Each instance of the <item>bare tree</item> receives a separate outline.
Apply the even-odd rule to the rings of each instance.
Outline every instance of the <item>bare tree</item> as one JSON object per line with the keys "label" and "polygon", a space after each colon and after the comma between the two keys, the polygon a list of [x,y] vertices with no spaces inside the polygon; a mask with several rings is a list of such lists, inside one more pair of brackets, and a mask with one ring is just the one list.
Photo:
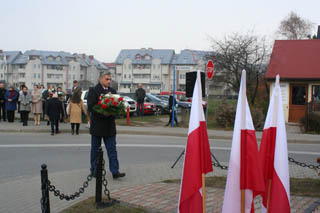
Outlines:
{"label": "bare tree", "polygon": [[295,12],[291,11],[287,17],[281,21],[279,28],[277,32],[280,35],[286,39],[293,40],[297,40],[301,39],[310,38],[312,33],[312,29],[314,26],[314,24],[308,20],[300,17]]}
{"label": "bare tree", "polygon": [[267,44],[265,37],[261,37],[251,32],[244,35],[238,33],[234,33],[228,36],[226,36],[221,40],[211,38],[213,51],[214,52],[213,59],[216,69],[216,73],[224,76],[223,83],[228,84],[230,88],[237,93],[238,93],[240,85],[241,75],[242,70],[245,69],[247,73],[247,92],[250,102],[254,104],[258,89],[259,85],[259,81],[264,74],[266,70],[267,61],[269,57],[270,49]]}

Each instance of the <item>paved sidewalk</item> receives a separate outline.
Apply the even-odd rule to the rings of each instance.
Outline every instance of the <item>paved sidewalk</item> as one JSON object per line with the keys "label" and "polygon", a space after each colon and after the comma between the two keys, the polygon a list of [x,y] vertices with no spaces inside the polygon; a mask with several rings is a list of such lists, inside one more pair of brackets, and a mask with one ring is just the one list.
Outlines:
{"label": "paved sidewalk", "polygon": [[[117,134],[126,134],[149,135],[159,135],[174,136],[187,137],[188,130],[187,128],[175,127],[153,126],[145,126],[141,127],[133,126],[123,126],[117,125]],[[42,121],[40,126],[34,126],[32,121],[29,121],[29,126],[22,126],[21,122],[16,121],[14,123],[0,122],[0,132],[50,132],[50,126],[46,126],[46,122]],[[292,132],[288,130],[287,133],[287,137],[288,143],[305,143],[320,144],[320,136],[311,134],[302,134],[295,131]],[[210,139],[225,139],[230,140],[232,139],[233,131],[215,130],[208,130],[208,135]],[[71,132],[71,128],[69,123],[60,123],[60,131],[66,133]],[[80,133],[88,133],[89,131],[86,124],[80,124]],[[256,132],[257,139],[261,141],[262,132]],[[288,129],[291,128],[289,124]]]}
{"label": "paved sidewalk", "polygon": [[[130,187],[123,187],[112,191],[112,197],[121,201],[129,203],[135,205],[152,209],[156,211],[156,212],[171,213],[177,212],[178,201],[179,195],[180,185],[176,184],[156,183],[150,184],[138,185]],[[222,211],[223,200],[224,194],[224,189],[218,188],[206,187],[206,212],[219,213]],[[290,200],[292,213],[304,213],[306,209],[314,203],[320,200],[319,198],[306,197],[298,196],[291,196]],[[260,212],[261,210],[260,198],[259,197],[255,199],[255,208],[256,212]],[[315,211],[320,213],[320,208],[319,211]]]}

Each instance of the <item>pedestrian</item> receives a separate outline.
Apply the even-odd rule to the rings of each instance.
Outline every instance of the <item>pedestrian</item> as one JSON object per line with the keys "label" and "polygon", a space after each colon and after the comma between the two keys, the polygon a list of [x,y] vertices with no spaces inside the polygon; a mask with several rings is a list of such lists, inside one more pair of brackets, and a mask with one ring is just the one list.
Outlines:
{"label": "pedestrian", "polygon": [[88,107],[88,111],[90,112],[91,120],[90,128],[91,140],[91,147],[90,160],[91,168],[90,166],[91,174],[95,175],[95,162],[98,150],[101,145],[102,138],[107,150],[109,161],[109,168],[112,174],[114,179],[120,178],[125,176],[125,173],[119,172],[119,165],[116,147],[116,131],[115,116],[106,116],[99,113],[93,110],[93,107],[98,104],[100,95],[109,93],[116,94],[116,90],[110,87],[111,79],[111,72],[102,73],[99,78],[99,82],[96,86],[89,89],[88,97],[87,101]]}
{"label": "pedestrian", "polygon": [[20,99],[19,99],[23,92],[23,87],[24,89],[25,85],[20,85],[18,95],[18,99],[17,97],[18,103],[18,112],[20,115],[20,122],[22,123],[23,122],[22,118],[22,114],[20,112]]}
{"label": "pedestrian", "polygon": [[[174,120],[176,124],[177,127],[178,125],[178,123],[176,114],[176,110],[174,110],[174,111],[172,114],[173,109],[173,99],[176,106],[177,100],[176,102],[176,98],[173,97],[173,93],[171,92],[170,91],[169,104],[169,120],[167,125],[165,126],[169,126],[171,124],[172,120],[173,113],[174,113]],[[175,109],[175,106],[174,108]]]}
{"label": "pedestrian", "polygon": [[[50,84],[48,89],[46,90],[42,93],[43,95],[44,104],[45,112],[47,112],[47,106],[48,102],[52,97],[52,96],[55,91],[54,85]],[[48,127],[50,125],[50,121],[48,119],[47,124]]]}
{"label": "pedestrian", "polygon": [[77,80],[74,80],[73,82],[72,93],[73,96],[73,92],[74,93],[82,91],[81,86],[80,88],[79,84]]}
{"label": "pedestrian", "polygon": [[71,128],[71,132],[73,136],[74,134],[74,129],[76,125],[76,135],[80,134],[79,133],[80,124],[82,121],[82,113],[84,113],[87,118],[88,121],[90,121],[90,119],[84,105],[82,100],[81,99],[81,91],[79,92],[75,92],[72,96],[69,103],[68,113],[70,117]]}
{"label": "pedestrian", "polygon": [[63,111],[64,116],[61,116],[60,120],[61,124],[63,121],[65,124],[66,120],[66,116],[65,103],[65,96],[64,92],[63,92],[61,87],[57,87],[57,90],[58,98],[61,102],[62,103]]}
{"label": "pedestrian", "polygon": [[4,122],[5,120],[6,122],[6,116],[7,118],[6,114],[5,101],[5,94],[7,90],[5,88],[4,83],[0,83],[0,121],[2,117]]}
{"label": "pedestrian", "polygon": [[46,115],[45,106],[46,102],[45,95],[46,90],[43,84],[40,85],[40,89],[42,96],[42,120],[45,121]]}
{"label": "pedestrian", "polygon": [[55,132],[57,134],[60,133],[59,128],[59,119],[61,115],[62,113],[63,115],[63,110],[62,105],[60,101],[56,92],[53,92],[52,94],[52,98],[50,98],[47,102],[46,109],[46,113],[48,117],[47,119],[50,121],[51,127],[51,135],[54,135]]}
{"label": "pedestrian", "polygon": [[137,112],[138,116],[143,116],[144,114],[144,101],[146,92],[145,91],[142,87],[142,85],[140,82],[138,85],[138,89],[136,90],[135,95],[137,102]]}
{"label": "pedestrian", "polygon": [[19,96],[20,108],[20,112],[23,125],[24,126],[28,126],[28,124],[29,112],[31,111],[31,107],[32,99],[31,95],[28,91],[28,90],[27,86],[24,86],[22,90],[22,94]]}
{"label": "pedestrian", "polygon": [[42,92],[39,90],[38,85],[34,85],[34,90],[33,90],[31,95],[32,99],[32,112],[34,115],[34,125],[40,125],[40,118],[43,111],[42,105]]}
{"label": "pedestrian", "polygon": [[16,108],[17,110],[18,93],[14,88],[13,86],[10,86],[6,92],[5,95],[5,100],[7,115],[8,122],[14,122],[15,112]]}

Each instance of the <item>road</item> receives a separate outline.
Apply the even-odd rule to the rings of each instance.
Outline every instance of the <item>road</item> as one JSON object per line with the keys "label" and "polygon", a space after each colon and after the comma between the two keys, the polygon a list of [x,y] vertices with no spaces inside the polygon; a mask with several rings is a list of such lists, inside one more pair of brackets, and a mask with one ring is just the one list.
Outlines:
{"label": "road", "polygon": [[[89,168],[90,136],[86,134],[77,135],[63,134],[52,136],[45,133],[0,133],[0,183],[11,181],[23,178],[30,178],[39,175],[40,166],[44,163],[48,165],[49,172],[60,172],[72,170]],[[136,165],[158,163],[167,163],[174,162],[182,151],[186,143],[187,138],[182,137],[162,136],[121,135],[118,135],[117,139],[118,145],[118,151],[120,166],[126,167],[130,165]],[[320,145],[314,144],[288,144],[289,156],[294,158],[298,161],[315,164],[315,158],[320,156]],[[229,158],[231,144],[231,140],[210,140],[211,151],[220,162],[228,162]]]}

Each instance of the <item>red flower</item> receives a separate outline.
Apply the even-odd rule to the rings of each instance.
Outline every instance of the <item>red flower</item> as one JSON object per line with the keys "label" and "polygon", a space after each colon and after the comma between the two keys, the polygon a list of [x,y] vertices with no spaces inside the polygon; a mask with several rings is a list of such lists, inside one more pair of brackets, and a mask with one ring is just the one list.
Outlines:
{"label": "red flower", "polygon": [[105,109],[107,108],[107,105],[106,104],[102,104],[102,108]]}
{"label": "red flower", "polygon": [[110,100],[113,101],[114,101],[114,97],[110,97]]}
{"label": "red flower", "polygon": [[103,102],[108,103],[111,101],[109,99],[104,99],[106,100]]}
{"label": "red flower", "polygon": [[117,106],[118,103],[115,101],[114,100],[112,104],[115,106]]}
{"label": "red flower", "polygon": [[99,100],[98,105],[101,105],[103,103],[100,101]]}
{"label": "red flower", "polygon": [[123,101],[123,97],[119,97],[118,100],[119,101],[121,101],[119,102]]}

